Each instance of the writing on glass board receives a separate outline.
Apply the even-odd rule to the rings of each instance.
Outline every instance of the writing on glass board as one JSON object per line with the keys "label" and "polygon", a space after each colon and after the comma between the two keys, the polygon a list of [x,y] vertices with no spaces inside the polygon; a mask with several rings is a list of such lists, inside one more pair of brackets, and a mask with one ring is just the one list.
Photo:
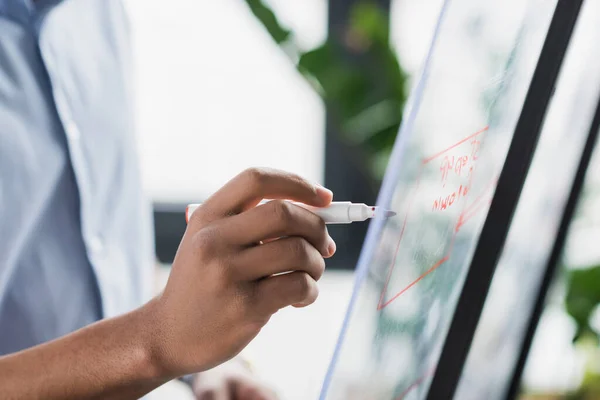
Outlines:
{"label": "writing on glass board", "polygon": [[441,160],[439,169],[441,177],[442,188],[446,188],[449,175],[454,175],[460,178],[465,176],[469,179],[469,183],[461,184],[457,189],[441,195],[432,201],[432,211],[441,211],[451,207],[459,201],[462,197],[466,197],[470,188],[470,181],[478,156],[478,152],[481,142],[476,136],[470,140],[471,149],[467,150],[470,154],[452,155],[445,155]]}
{"label": "writing on glass board", "polygon": [[[474,200],[469,203],[473,176],[480,149],[482,135],[488,130],[488,126],[457,142],[445,149],[421,161],[421,167],[417,177],[415,187],[410,196],[396,247],[377,308],[380,310],[389,305],[426,276],[434,271],[450,259],[456,234],[464,224],[488,204],[484,199],[489,196],[489,189],[493,187],[496,181],[491,182]],[[425,266],[425,270],[415,279],[398,289],[391,296],[387,293],[399,253],[402,249],[402,241],[408,231],[421,221],[414,213],[413,205],[415,197],[429,205],[429,213],[451,213],[445,217],[451,224],[448,228],[449,242],[440,248],[439,254],[432,254],[431,264]],[[439,190],[434,190],[433,196],[427,191],[420,190],[423,176],[431,176],[432,170],[435,175],[439,186]],[[411,218],[411,223],[406,223]]]}

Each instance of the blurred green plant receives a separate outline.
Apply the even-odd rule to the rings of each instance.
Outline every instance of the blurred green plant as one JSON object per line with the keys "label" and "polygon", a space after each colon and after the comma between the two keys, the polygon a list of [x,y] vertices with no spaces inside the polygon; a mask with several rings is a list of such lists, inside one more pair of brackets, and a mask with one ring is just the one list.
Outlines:
{"label": "blurred green plant", "polygon": [[273,10],[262,0],[246,0],[251,11],[262,24],[273,39],[286,54],[327,105],[333,124],[345,142],[359,149],[374,180],[381,180],[402,119],[402,114],[407,95],[407,75],[402,68],[395,53],[390,44],[390,32],[389,15],[372,1],[357,2],[352,8],[349,19],[341,40],[335,41],[331,38],[317,48],[306,50],[301,48],[295,40],[294,32],[282,25]]}
{"label": "blurred green plant", "polygon": [[565,306],[568,313],[576,323],[576,332],[573,338],[574,346],[585,356],[585,368],[583,380],[577,391],[568,397],[572,400],[600,399],[600,332],[597,327],[592,326],[592,320],[594,313],[600,306],[600,264],[582,269],[567,270],[567,294],[565,300]]}
{"label": "blurred green plant", "polygon": [[567,272],[567,286],[566,307],[567,311],[577,324],[577,329],[573,340],[576,342],[585,338],[594,341],[597,346],[600,342],[600,332],[596,331],[591,325],[591,321],[592,315],[595,309],[600,306],[600,265],[588,268],[571,270]]}

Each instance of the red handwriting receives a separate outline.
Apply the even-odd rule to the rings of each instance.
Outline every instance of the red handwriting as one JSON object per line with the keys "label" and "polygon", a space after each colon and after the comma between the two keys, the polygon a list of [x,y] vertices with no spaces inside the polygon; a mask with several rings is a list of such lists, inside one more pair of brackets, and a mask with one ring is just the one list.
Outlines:
{"label": "red handwriting", "polygon": [[478,158],[478,153],[480,142],[476,137],[471,142],[471,151],[466,155],[461,155],[457,156],[453,155],[447,155],[442,159],[440,164],[441,180],[444,188],[450,172],[459,177],[463,177],[463,173],[469,166],[467,176],[471,175],[474,167],[474,163]]}
{"label": "red handwriting", "polygon": [[471,156],[472,160],[475,161],[478,159],[478,151],[481,144],[480,140],[479,140],[476,138],[474,138],[471,143],[472,147],[472,151]]}
{"label": "red handwriting", "polygon": [[[433,155],[422,160],[421,169],[416,180],[415,189],[411,194],[392,261],[376,309],[381,310],[390,304],[428,275],[445,263],[451,256],[457,232],[462,225],[482,208],[476,201],[467,207],[467,196],[471,190],[471,183],[476,161],[480,158],[478,154],[481,144],[480,135],[487,131],[489,127],[486,127],[472,134],[449,147]],[[456,175],[462,182],[455,191],[441,195],[431,201],[431,212],[445,212],[457,204],[461,198],[462,208],[458,210],[456,225],[451,227],[452,239],[444,255],[414,280],[406,285],[386,300],[386,296],[390,282],[401,246],[402,239],[407,228],[407,221],[410,216],[414,199],[420,187],[423,171],[434,160],[440,160],[439,169],[441,176],[442,187],[445,187],[450,174]],[[454,155],[449,153],[463,144],[468,144],[469,147],[459,152],[455,150]]]}
{"label": "red handwriting", "polygon": [[432,211],[441,211],[446,209],[450,207],[454,204],[458,202],[461,197],[465,197],[469,191],[469,187],[466,185],[460,185],[460,187],[455,191],[451,193],[444,197],[440,197],[433,201],[432,207]]}
{"label": "red handwriting", "polygon": [[458,176],[461,176],[462,170],[467,164],[469,160],[469,156],[462,156],[458,157],[452,156],[445,156],[441,163],[440,170],[442,174],[442,181],[444,184],[448,177],[448,173],[452,171]]}
{"label": "red handwriting", "polygon": [[490,197],[491,195],[492,189],[497,185],[498,178],[495,178],[485,187],[483,191],[470,205],[466,207],[460,215],[455,229],[457,231],[470,219],[474,216],[481,210],[482,210],[484,205],[489,205],[491,202],[491,198],[489,198],[487,202],[482,200],[486,197]]}

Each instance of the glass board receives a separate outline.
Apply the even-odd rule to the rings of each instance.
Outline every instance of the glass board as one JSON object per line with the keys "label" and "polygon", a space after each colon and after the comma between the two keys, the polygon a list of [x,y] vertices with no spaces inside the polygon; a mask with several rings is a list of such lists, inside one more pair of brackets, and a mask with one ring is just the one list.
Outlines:
{"label": "glass board", "polygon": [[425,397],[443,345],[471,258],[497,182],[548,28],[556,3],[548,0],[509,1],[453,0],[444,2],[431,48],[424,65],[421,78],[411,96],[377,204],[397,212],[397,216],[386,220],[378,219],[372,222],[359,262],[355,288],[340,337],[321,394],[321,399],[340,400],[382,400],[421,399]]}
{"label": "glass board", "polygon": [[463,372],[455,398],[463,400],[504,399],[516,365],[529,321],[570,191],[600,94],[600,56],[597,51],[597,44],[600,40],[600,0],[584,2],[545,122],[529,173],[499,262],[495,273]]}

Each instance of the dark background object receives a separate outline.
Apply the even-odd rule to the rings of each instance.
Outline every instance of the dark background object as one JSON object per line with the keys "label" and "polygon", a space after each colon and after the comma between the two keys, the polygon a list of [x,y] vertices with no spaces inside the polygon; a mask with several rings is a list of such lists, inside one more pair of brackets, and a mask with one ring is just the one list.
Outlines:
{"label": "dark background object", "polygon": [[186,228],[185,213],[186,204],[160,203],[154,203],[153,207],[156,254],[158,260],[162,263],[169,264],[172,262],[184,232]]}
{"label": "dark background object", "polygon": [[[332,190],[337,199],[370,204],[375,203],[378,188],[372,184],[372,178],[365,169],[363,164],[359,162],[361,155],[358,149],[343,140],[339,125],[336,121],[331,109],[327,109],[327,120],[325,154],[325,185]],[[356,223],[348,226],[332,226],[328,228],[333,238],[340,243],[338,254],[328,261],[328,267],[342,269],[354,269],[356,265],[368,227],[368,223]],[[367,62],[361,56],[349,51],[344,43],[352,8],[359,1],[353,0],[329,0],[328,35],[334,49],[348,64],[353,65]],[[389,13],[389,0],[383,0],[381,6]]]}

